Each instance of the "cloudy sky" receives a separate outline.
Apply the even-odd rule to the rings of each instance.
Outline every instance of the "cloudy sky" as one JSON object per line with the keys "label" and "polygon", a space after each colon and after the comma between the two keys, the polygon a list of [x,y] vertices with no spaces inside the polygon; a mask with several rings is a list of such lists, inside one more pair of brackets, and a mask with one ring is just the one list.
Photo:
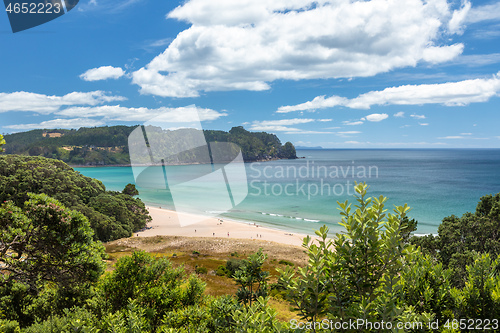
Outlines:
{"label": "cloudy sky", "polygon": [[131,125],[143,123],[159,115],[181,121],[198,111],[204,128],[225,130],[241,125],[250,130],[276,133],[284,141],[291,141],[297,145],[336,148],[395,148],[500,147],[500,1],[392,0],[359,1],[355,0],[197,0],[175,1],[140,0],[81,0],[76,8],[60,18],[38,27],[15,34],[11,32],[6,13],[0,14],[0,133],[10,133],[39,128],[71,128],[123,124]]}

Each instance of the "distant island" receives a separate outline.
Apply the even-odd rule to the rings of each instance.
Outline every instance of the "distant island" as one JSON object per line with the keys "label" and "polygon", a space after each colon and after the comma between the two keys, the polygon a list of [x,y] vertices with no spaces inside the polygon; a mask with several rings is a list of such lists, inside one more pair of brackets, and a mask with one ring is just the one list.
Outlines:
{"label": "distant island", "polygon": [[[130,164],[128,141],[128,136],[138,125],[133,126],[109,126],[86,128],[81,128],[77,130],[57,129],[40,129],[6,135],[4,137],[7,143],[4,147],[5,153],[29,156],[40,156],[60,160],[74,166],[99,166],[126,165]],[[264,161],[278,159],[296,159],[296,149],[291,142],[282,143],[276,135],[264,132],[250,132],[240,126],[232,128],[229,132],[218,130],[202,130],[207,142],[229,142],[237,144],[241,148],[244,162]],[[173,136],[190,136],[195,130],[184,130],[165,131],[158,127],[151,127],[155,132]],[[175,164],[172,160],[168,163]]]}

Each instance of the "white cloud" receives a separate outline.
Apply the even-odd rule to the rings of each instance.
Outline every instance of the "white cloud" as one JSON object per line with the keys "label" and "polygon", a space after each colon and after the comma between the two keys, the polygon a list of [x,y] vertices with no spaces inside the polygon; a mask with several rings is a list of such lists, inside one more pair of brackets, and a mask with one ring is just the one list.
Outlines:
{"label": "white cloud", "polygon": [[400,111],[400,112],[395,113],[393,116],[399,118],[403,118],[405,113]]}
{"label": "white cloud", "polygon": [[86,81],[94,81],[112,79],[117,79],[125,75],[125,73],[122,68],[118,67],[106,66],[101,66],[101,67],[90,69],[84,73],[80,75],[80,78]]}
{"label": "white cloud", "polygon": [[415,119],[426,119],[426,116],[425,115],[421,115],[413,114],[409,116]]}
{"label": "white cloud", "polygon": [[282,106],[277,111],[278,113],[325,108],[336,106],[344,106],[355,109],[368,109],[374,105],[413,105],[436,104],[442,104],[446,106],[463,106],[472,103],[486,102],[492,97],[500,95],[500,72],[490,78],[482,78],[436,84],[408,85],[387,88],[381,91],[373,91],[359,95],[358,97],[351,99],[335,96],[330,97],[318,96],[311,101],[291,106]]}
{"label": "white cloud", "polygon": [[334,120],[332,119],[317,119],[317,121],[322,122],[330,122]]}
{"label": "white cloud", "polygon": [[352,134],[359,134],[363,132],[357,131],[344,131],[342,132],[337,132],[337,134],[347,135]]}
{"label": "white cloud", "polygon": [[367,116],[366,115],[366,120],[372,122],[379,122],[383,120],[388,118],[389,117],[388,114],[380,114],[374,113],[376,114],[371,114]]}
{"label": "white cloud", "polygon": [[6,93],[0,93],[0,113],[12,111],[28,111],[46,114],[52,113],[59,110],[62,106],[85,105],[97,105],[107,102],[127,100],[125,97],[117,96],[108,96],[104,91],[82,92],[74,92],[61,96],[51,96],[21,91],[20,92]]}
{"label": "white cloud", "polygon": [[470,23],[475,23],[488,20],[500,20],[500,1],[492,4],[481,6],[471,8],[467,16],[466,21]]}
{"label": "white cloud", "polygon": [[255,131],[280,132],[286,132],[285,134],[323,134],[330,133],[332,132],[314,131],[309,131],[293,127],[289,127],[287,126],[309,123],[317,121],[320,122],[331,121],[331,119],[312,119],[295,118],[291,119],[272,120],[258,121],[254,121],[249,129]]}
{"label": "white cloud", "polygon": [[462,135],[469,136],[473,134],[471,133],[460,133],[460,135]]}
{"label": "white cloud", "polygon": [[440,137],[437,139],[464,139],[464,137],[462,136],[448,136],[444,137]]}
{"label": "white cloud", "polygon": [[452,17],[452,13],[446,0],[384,0],[362,1],[334,0],[295,0],[291,1],[247,0],[190,0],[170,12],[166,17],[191,23],[191,27],[179,33],[162,54],[154,58],[148,65],[133,73],[133,82],[140,86],[141,93],[172,97],[196,97],[203,91],[246,90],[260,91],[270,89],[270,83],[276,80],[292,80],[367,77],[399,68],[412,67],[423,61],[437,63],[451,60],[463,51],[463,44],[445,45],[437,44]]}
{"label": "white cloud", "polygon": [[294,129],[294,131],[285,132],[285,134],[317,134],[332,134],[332,132],[318,131],[309,131],[299,130],[299,133]]}
{"label": "white cloud", "polygon": [[20,130],[43,129],[47,129],[64,128],[69,129],[73,128],[77,129],[81,127],[90,127],[101,126],[105,124],[103,121],[90,119],[86,118],[76,118],[74,119],[55,119],[38,123],[27,124],[9,125],[3,127],[15,130]]}
{"label": "white cloud", "polygon": [[453,13],[452,17],[448,24],[448,28],[451,33],[456,33],[461,34],[463,33],[464,25],[465,22],[468,14],[471,8],[471,3],[467,0],[465,0],[462,5],[462,6],[459,10],[455,10]]}
{"label": "white cloud", "polygon": [[427,126],[430,124],[428,123],[419,123],[420,126]]}
{"label": "white cloud", "polygon": [[365,123],[362,121],[343,121],[342,124],[345,125],[350,126],[361,125]]}
{"label": "white cloud", "polygon": [[337,96],[333,96],[325,99],[325,95],[316,97],[311,101],[310,101],[293,106],[283,106],[278,108],[277,113],[287,113],[296,111],[309,110],[328,108],[344,105],[348,102],[347,98]]}
{"label": "white cloud", "polygon": [[106,106],[86,107],[73,107],[67,108],[57,113],[58,115],[68,117],[82,116],[87,117],[101,117],[107,121],[123,121],[144,122],[154,118],[158,121],[162,120],[166,122],[177,123],[184,123],[191,122],[196,119],[196,113],[201,121],[211,121],[228,115],[211,109],[201,108],[194,105],[184,107],[170,108],[164,107],[153,109],[143,107],[135,108],[124,107],[117,105],[113,106],[105,105]]}

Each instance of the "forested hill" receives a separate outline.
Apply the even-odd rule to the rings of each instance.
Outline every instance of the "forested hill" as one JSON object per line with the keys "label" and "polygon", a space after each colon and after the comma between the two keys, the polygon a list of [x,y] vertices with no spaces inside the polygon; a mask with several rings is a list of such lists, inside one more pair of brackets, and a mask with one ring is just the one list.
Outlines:
{"label": "forested hill", "polygon": [[[105,127],[81,128],[77,130],[54,129],[34,130],[26,132],[5,135],[6,144],[4,148],[7,154],[14,154],[34,156],[41,156],[61,160],[71,165],[84,165],[88,166],[109,165],[119,165],[130,164],[128,149],[128,135],[138,126],[107,126]],[[232,142],[241,147],[244,160],[248,162],[275,159],[292,159],[297,158],[295,148],[292,143],[288,142],[283,145],[276,135],[263,132],[250,132],[241,127],[234,127],[228,132],[216,130],[203,130],[207,142]],[[171,133],[176,131],[167,131]]]}

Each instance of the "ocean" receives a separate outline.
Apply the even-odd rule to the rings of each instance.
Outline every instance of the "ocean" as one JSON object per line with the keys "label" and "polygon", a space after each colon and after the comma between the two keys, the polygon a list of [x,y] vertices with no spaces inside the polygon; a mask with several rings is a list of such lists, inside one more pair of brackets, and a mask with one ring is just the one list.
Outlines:
{"label": "ocean", "polygon": [[[390,213],[395,205],[407,204],[412,208],[408,215],[418,221],[417,234],[437,233],[437,228],[444,217],[452,215],[460,216],[469,211],[474,211],[481,196],[500,192],[500,149],[327,149],[321,150],[297,150],[297,156],[304,157],[294,160],[278,160],[265,162],[245,163],[248,193],[245,199],[231,210],[221,213],[221,217],[248,222],[255,222],[264,226],[295,232],[312,234],[323,225],[327,225],[333,233],[342,231],[341,218],[337,202],[348,200],[355,205],[353,186],[355,182],[366,182],[370,187],[368,196],[388,196],[386,207]],[[99,179],[110,190],[120,191],[129,183],[135,183],[131,167],[74,168],[85,176]],[[174,209],[174,204],[168,187],[155,189],[138,187],[141,199],[148,205]],[[169,180],[177,175],[185,178],[186,171],[205,167],[201,166],[166,166]],[[193,207],[202,200],[209,202],[210,195],[193,191],[184,193],[185,199],[193,198]],[[213,210],[218,210],[216,203]]]}

